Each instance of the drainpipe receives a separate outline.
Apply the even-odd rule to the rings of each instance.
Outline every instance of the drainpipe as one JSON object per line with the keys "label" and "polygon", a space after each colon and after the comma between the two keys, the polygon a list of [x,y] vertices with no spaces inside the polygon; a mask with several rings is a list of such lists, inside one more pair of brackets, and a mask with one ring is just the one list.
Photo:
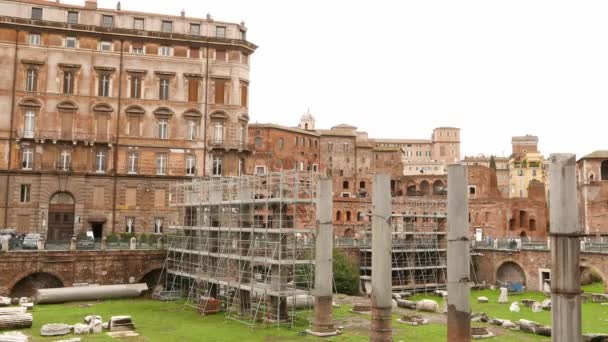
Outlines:
{"label": "drainpipe", "polygon": [[16,81],[18,62],[18,39],[20,31],[16,30],[14,59],[13,76],[12,88],[11,101],[11,114],[9,128],[9,144],[7,172],[5,192],[5,201],[4,224],[4,228],[7,228],[8,220],[8,216],[10,185],[11,168],[13,144],[13,127],[15,112],[16,88]]}
{"label": "drainpipe", "polygon": [[205,81],[204,112],[204,124],[203,133],[204,139],[203,143],[204,147],[203,152],[203,176],[205,176],[206,170],[206,165],[207,143],[207,132],[208,110],[208,100],[209,94],[208,96],[209,86],[209,45],[206,45],[205,49],[206,53],[205,59],[206,61]]}
{"label": "drainpipe", "polygon": [[124,42],[121,38],[120,47],[120,54],[118,88],[118,97],[116,122],[113,161],[114,166],[113,181],[112,213],[111,228],[112,233],[115,233],[116,211],[117,187],[118,175],[118,155],[119,143],[120,123],[120,119],[122,100],[122,87],[123,65],[123,48]]}

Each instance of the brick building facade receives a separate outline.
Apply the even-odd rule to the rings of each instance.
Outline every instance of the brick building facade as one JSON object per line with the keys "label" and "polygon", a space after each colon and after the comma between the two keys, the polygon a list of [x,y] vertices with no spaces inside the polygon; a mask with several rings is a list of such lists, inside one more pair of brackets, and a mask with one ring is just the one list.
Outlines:
{"label": "brick building facade", "polygon": [[236,175],[241,164],[252,150],[247,142],[249,69],[249,57],[257,47],[248,42],[244,25],[190,17],[161,15],[97,8],[97,1],[86,1],[85,7],[38,0],[0,0],[0,60],[6,67],[0,78],[0,188],[5,196],[0,196],[0,225],[17,228],[20,233],[41,232],[52,240],[64,240],[76,232],[92,229],[97,237],[113,233],[134,232],[158,233],[175,218],[168,206],[168,186],[172,182],[197,176],[218,175]]}
{"label": "brick building facade", "polygon": [[595,151],[583,157],[577,163],[577,174],[579,194],[579,215],[582,226],[586,234],[593,235],[608,235],[608,151]]}

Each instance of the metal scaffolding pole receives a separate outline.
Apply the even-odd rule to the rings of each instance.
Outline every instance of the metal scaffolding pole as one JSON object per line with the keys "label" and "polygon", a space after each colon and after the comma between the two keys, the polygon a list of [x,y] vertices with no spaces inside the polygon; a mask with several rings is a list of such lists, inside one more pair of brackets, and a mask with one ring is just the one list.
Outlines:
{"label": "metal scaffolding pole", "polygon": [[552,313],[552,342],[582,342],[581,317],[580,278],[579,274],[580,256],[580,236],[582,232],[579,225],[578,214],[576,179],[576,158],[574,154],[551,154],[550,159],[550,214],[552,267],[551,271]]}
{"label": "metal scaffolding pole", "polygon": [[470,290],[468,284],[470,277],[470,257],[468,231],[468,204],[467,191],[468,187],[467,170],[464,165],[453,164],[448,166],[448,218],[447,222],[448,228],[447,268],[448,314],[448,332],[447,341],[471,341],[470,316]]}

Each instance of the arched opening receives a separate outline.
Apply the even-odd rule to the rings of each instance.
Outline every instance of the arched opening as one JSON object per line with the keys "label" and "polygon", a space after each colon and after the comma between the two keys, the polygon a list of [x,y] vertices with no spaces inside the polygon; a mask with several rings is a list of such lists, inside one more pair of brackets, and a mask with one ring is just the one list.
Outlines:
{"label": "arched opening", "polygon": [[307,123],[305,123],[305,130],[308,130],[309,128],[309,124]]}
{"label": "arched opening", "polygon": [[442,181],[440,180],[436,180],[433,184],[433,194],[435,195],[439,195],[443,194],[444,189],[444,185]]}
{"label": "arched opening", "polygon": [[347,181],[343,181],[343,189],[347,190],[348,188],[349,190],[349,182]]}
{"label": "arched opening", "polygon": [[525,273],[523,269],[520,265],[516,263],[511,261],[507,261],[500,265],[498,269],[497,268],[497,273],[496,278],[499,284],[502,283],[516,283],[524,285],[526,284],[526,280]]}
{"label": "arched opening", "polygon": [[519,237],[522,238],[522,239],[527,237],[527,235],[525,231],[521,231],[523,232],[520,232]]}
{"label": "arched opening", "polygon": [[602,277],[602,276],[598,270],[591,266],[580,266],[580,282],[581,288],[584,292],[589,293],[606,293],[606,286]]}
{"label": "arched opening", "polygon": [[425,180],[420,183],[420,191],[422,195],[429,195],[430,193],[430,185],[428,181]]}
{"label": "arched opening", "polygon": [[35,294],[37,289],[52,288],[57,288],[64,287],[63,282],[57,277],[51,274],[42,272],[38,272],[29,275],[23,278],[16,283],[13,287],[10,294],[10,298],[19,297],[31,297]]}
{"label": "arched opening", "polygon": [[348,238],[352,238],[354,237],[354,233],[352,229],[350,228],[348,228],[344,230],[343,237]]}
{"label": "arched opening", "polygon": [[359,222],[363,221],[363,213],[361,212],[357,212],[357,221]]}
{"label": "arched opening", "polygon": [[50,241],[64,241],[69,240],[74,233],[75,202],[73,197],[70,193],[64,192],[58,192],[51,197],[49,205],[48,229],[47,240]]}
{"label": "arched opening", "polygon": [[536,229],[536,220],[535,218],[531,218],[529,221],[529,230],[531,231],[535,231]]}
{"label": "arched opening", "polygon": [[407,183],[406,190],[406,195],[408,196],[412,196],[416,195],[417,191],[416,189],[416,185],[414,182],[410,181]]}
{"label": "arched opening", "polygon": [[590,173],[589,176],[589,182],[593,182],[595,181],[595,177],[593,173]]}
{"label": "arched opening", "polygon": [[139,283],[141,283],[145,282],[147,285],[149,290],[147,292],[152,293],[154,288],[158,285],[162,275],[162,270],[161,268],[157,268],[152,270],[147,273],[140,279]]}
{"label": "arched opening", "polygon": [[346,214],[346,221],[350,222],[352,220],[352,216],[350,215],[352,215],[350,211],[347,211]]}
{"label": "arched opening", "polygon": [[341,211],[338,210],[336,213],[336,221],[342,221],[342,215]]}
{"label": "arched opening", "polygon": [[601,164],[601,180],[606,181],[604,180],[608,180],[608,160],[604,160]]}

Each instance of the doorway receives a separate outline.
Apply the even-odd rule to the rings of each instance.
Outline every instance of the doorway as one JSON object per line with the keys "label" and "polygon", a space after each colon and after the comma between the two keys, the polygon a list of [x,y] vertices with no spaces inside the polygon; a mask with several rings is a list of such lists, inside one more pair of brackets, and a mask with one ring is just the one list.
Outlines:
{"label": "doorway", "polygon": [[64,192],[58,192],[51,198],[49,206],[48,230],[47,239],[49,241],[68,241],[74,233],[75,209],[74,199],[71,194]]}
{"label": "doorway", "polygon": [[92,230],[95,240],[101,240],[101,239],[103,235],[103,223],[91,223]]}

